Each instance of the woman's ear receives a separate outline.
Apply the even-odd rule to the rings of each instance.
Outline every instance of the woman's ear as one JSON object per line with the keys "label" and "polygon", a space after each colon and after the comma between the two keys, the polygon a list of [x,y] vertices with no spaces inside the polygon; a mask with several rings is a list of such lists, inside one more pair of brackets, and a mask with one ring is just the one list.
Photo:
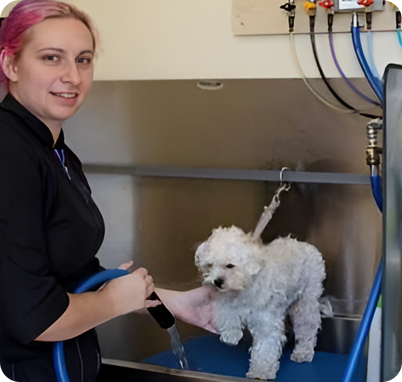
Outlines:
{"label": "woman's ear", "polygon": [[4,51],[1,53],[2,57],[2,68],[4,73],[8,79],[12,82],[16,82],[18,79],[18,72],[16,63],[16,59],[15,55],[8,55],[4,54],[7,53]]}

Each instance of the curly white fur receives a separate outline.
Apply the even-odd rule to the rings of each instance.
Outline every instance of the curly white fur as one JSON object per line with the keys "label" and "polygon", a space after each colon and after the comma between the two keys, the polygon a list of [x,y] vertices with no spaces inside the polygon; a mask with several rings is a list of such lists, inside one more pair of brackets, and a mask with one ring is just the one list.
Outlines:
{"label": "curly white fur", "polygon": [[313,359],[317,333],[321,325],[320,304],[319,299],[323,292],[322,282],[325,278],[325,268],[321,253],[312,245],[289,238],[280,238],[267,245],[253,238],[251,234],[246,234],[239,228],[233,227],[215,229],[210,237],[198,247],[195,256],[195,263],[203,275],[204,283],[210,283],[216,286],[219,291],[214,306],[214,320],[222,341],[235,346],[243,336],[243,329],[248,328],[253,338],[249,371],[246,377],[262,379],[275,379],[283,346],[286,341],[284,320],[288,314],[291,320],[296,344],[290,359],[296,362],[309,362]]}

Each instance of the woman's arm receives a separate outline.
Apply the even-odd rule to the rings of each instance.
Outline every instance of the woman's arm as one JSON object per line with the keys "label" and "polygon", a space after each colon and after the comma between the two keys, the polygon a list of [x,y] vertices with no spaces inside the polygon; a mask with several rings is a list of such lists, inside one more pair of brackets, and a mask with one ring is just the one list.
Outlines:
{"label": "woman's arm", "polygon": [[[53,342],[62,341],[75,337],[111,319],[140,309],[152,307],[158,305],[160,301],[155,301],[147,300],[147,298],[154,290],[154,286],[152,278],[145,268],[140,268],[130,274],[111,281],[98,291],[94,292],[87,292],[79,294],[69,294],[69,305],[63,315],[46,330],[35,339],[38,341],[49,341]],[[130,264],[126,264],[120,267],[126,270]]]}
{"label": "woman's arm", "polygon": [[213,321],[213,303],[216,292],[214,289],[207,286],[202,286],[202,287],[188,291],[182,292],[158,288],[155,288],[155,291],[169,310],[171,311],[174,316],[180,320],[199,327],[214,333],[218,333]]}
{"label": "woman's arm", "polygon": [[[87,292],[79,294],[69,294],[69,306],[61,317],[45,331],[35,339],[39,341],[47,341],[52,342],[63,341],[77,336],[101,324],[119,316],[135,311],[141,313],[146,312],[146,308],[157,306],[160,302],[146,299],[154,290],[176,318],[214,333],[217,333],[213,320],[213,300],[216,292],[211,288],[206,286],[183,292],[158,288],[154,288],[153,279],[144,268],[140,268],[130,274],[110,281],[106,286],[95,292]],[[122,264],[121,269],[128,269],[133,263]]]}

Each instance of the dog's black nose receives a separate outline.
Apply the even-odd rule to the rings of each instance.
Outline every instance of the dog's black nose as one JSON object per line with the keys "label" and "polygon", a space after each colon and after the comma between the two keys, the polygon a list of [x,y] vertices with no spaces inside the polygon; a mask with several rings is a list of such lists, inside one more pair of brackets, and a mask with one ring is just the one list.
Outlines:
{"label": "dog's black nose", "polygon": [[222,288],[222,286],[224,282],[224,280],[220,278],[214,280],[214,285],[219,288]]}

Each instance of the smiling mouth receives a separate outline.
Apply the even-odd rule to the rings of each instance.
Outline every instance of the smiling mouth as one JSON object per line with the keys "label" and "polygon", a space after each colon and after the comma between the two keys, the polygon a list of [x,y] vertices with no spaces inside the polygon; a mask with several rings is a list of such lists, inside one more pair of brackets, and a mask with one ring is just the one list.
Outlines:
{"label": "smiling mouth", "polygon": [[78,97],[78,94],[74,93],[75,94],[67,93],[50,93],[58,97],[69,99]]}

